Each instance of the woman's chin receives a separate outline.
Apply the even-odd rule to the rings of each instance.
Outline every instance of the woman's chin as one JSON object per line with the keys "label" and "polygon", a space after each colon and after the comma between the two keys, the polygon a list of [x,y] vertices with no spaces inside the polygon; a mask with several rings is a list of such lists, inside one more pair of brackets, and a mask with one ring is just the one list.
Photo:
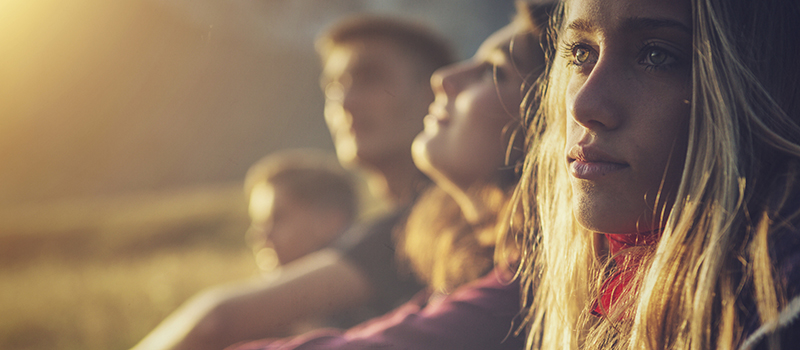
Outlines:
{"label": "woman's chin", "polygon": [[426,173],[433,172],[438,172],[437,169],[441,167],[443,155],[441,153],[441,140],[434,135],[430,135],[423,131],[413,141],[411,149],[412,157],[416,166],[422,171]]}

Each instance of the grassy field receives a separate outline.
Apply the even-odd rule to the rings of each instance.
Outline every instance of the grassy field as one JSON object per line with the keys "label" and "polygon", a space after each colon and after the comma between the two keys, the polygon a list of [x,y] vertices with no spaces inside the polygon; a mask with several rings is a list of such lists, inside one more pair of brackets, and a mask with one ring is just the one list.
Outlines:
{"label": "grassy field", "polygon": [[247,225],[246,208],[239,183],[167,192],[68,201],[4,209],[0,215],[0,344],[0,350],[35,350],[42,349],[119,350],[128,349],[188,297],[206,286],[250,276],[257,272],[252,257],[242,239]]}

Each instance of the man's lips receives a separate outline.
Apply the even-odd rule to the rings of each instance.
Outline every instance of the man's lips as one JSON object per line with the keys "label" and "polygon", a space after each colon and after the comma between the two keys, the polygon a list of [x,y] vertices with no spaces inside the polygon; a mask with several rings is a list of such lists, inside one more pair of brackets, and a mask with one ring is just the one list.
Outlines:
{"label": "man's lips", "polygon": [[568,162],[571,175],[577,179],[588,180],[598,180],[611,173],[616,172],[629,167],[627,163],[608,154],[594,147],[586,146],[574,146],[568,154]]}

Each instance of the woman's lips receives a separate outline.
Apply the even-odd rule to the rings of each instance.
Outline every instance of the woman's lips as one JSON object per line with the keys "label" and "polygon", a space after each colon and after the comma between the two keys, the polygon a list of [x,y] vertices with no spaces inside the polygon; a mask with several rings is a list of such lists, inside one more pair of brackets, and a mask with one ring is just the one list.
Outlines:
{"label": "woman's lips", "polygon": [[431,123],[435,122],[439,124],[445,124],[449,123],[450,118],[445,107],[441,104],[435,102],[430,105],[428,110],[428,114],[425,118],[426,123],[430,122]]}
{"label": "woman's lips", "polygon": [[578,179],[589,180],[597,180],[607,175],[607,174],[621,170],[627,167],[627,165],[618,163],[599,161],[591,161],[573,160],[570,165],[570,172],[572,176]]}
{"label": "woman's lips", "polygon": [[432,132],[440,128],[449,124],[450,119],[446,116],[431,114],[427,114],[424,118],[423,122],[426,130]]}
{"label": "woman's lips", "polygon": [[570,172],[572,176],[578,179],[589,180],[597,180],[611,173],[627,168],[628,164],[613,157],[595,147],[589,146],[576,146],[570,152],[568,158]]}

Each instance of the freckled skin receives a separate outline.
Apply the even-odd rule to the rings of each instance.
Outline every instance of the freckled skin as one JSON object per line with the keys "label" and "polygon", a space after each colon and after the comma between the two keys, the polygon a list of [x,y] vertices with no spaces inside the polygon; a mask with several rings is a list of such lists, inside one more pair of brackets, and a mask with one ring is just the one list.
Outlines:
{"label": "freckled skin", "polygon": [[[652,219],[657,198],[663,181],[661,204],[658,209],[670,207],[678,186],[685,156],[688,130],[689,106],[685,101],[691,97],[691,13],[688,1],[628,0],[577,0],[571,3],[566,22],[569,28],[562,38],[562,52],[571,63],[566,93],[567,127],[565,154],[566,166],[578,166],[569,159],[570,151],[578,148],[599,150],[625,167],[600,173],[599,177],[589,180],[571,176],[574,212],[581,225],[592,231],[606,233],[628,233],[649,231],[663,224]],[[635,19],[654,19],[646,23]]]}

